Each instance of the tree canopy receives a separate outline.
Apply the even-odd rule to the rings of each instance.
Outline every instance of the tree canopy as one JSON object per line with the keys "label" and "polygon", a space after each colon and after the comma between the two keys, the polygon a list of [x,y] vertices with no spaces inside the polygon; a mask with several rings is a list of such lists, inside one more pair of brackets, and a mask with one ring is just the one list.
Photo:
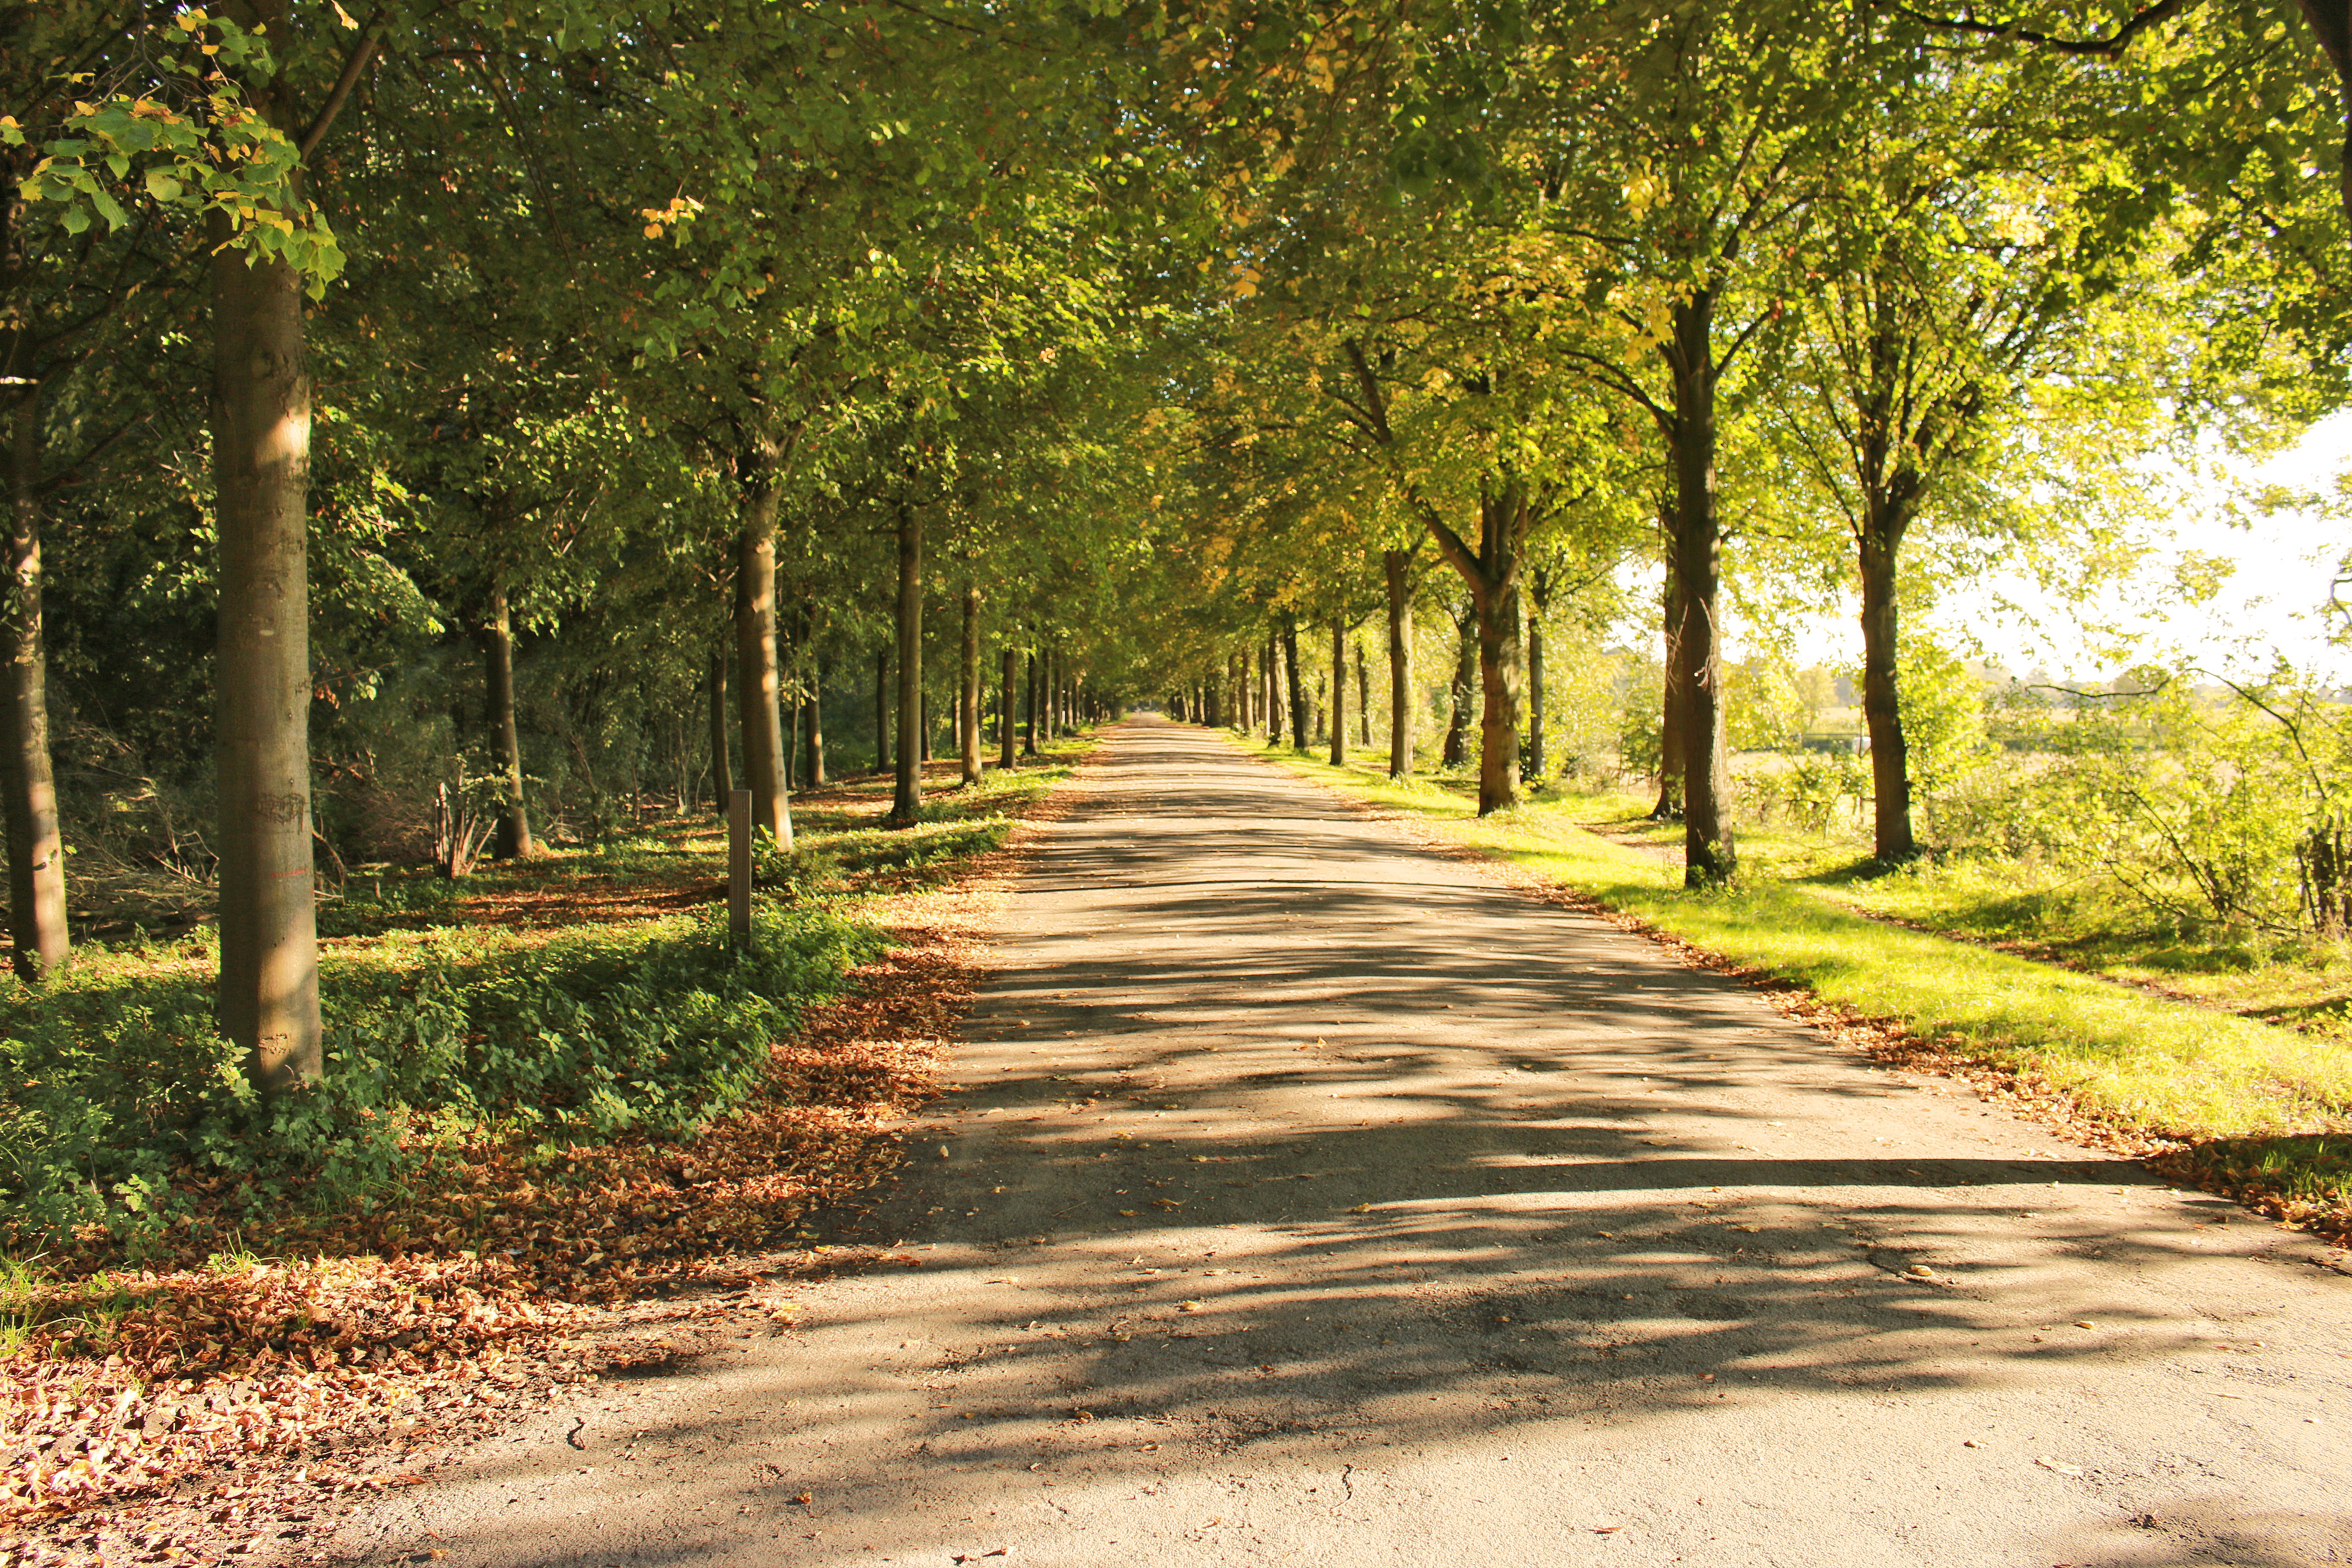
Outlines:
{"label": "tree canopy", "polygon": [[2032,5],[1994,20],[1968,6],[1420,0],[902,5],[876,0],[154,5],[70,0],[0,16],[0,392],[13,564],[5,763],[16,963],[36,977],[69,952],[68,837],[102,837],[219,888],[223,1026],[273,1089],[324,1072],[312,967],[315,880],[428,849],[425,802],[451,788],[498,817],[497,855],[588,834],[656,778],[682,800],[746,782],[763,832],[789,845],[792,795],[837,758],[895,770],[908,822],[941,725],[977,778],[983,708],[1068,713],[1145,701],[1340,748],[1384,706],[1391,771],[1410,773],[1449,717],[1448,750],[1476,750],[1481,810],[1508,810],[1547,766],[1544,636],[1618,644],[1624,689],[1653,679],[1659,811],[1681,816],[1695,883],[1737,870],[1727,762],[1738,687],[1724,628],[1742,605],[1853,606],[1882,858],[1916,854],[1905,668],[1916,616],[1969,572],[2021,552],[2083,580],[2110,564],[2117,534],[2081,490],[2128,487],[2133,459],[2210,433],[2255,447],[2342,404],[2352,324],[2344,130],[2352,100],[2344,7],[2328,0]]}

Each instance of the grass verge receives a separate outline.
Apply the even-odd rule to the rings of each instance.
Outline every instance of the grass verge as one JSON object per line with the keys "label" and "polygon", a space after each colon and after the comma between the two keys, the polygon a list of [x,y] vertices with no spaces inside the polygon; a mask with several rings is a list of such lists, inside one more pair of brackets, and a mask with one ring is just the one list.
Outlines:
{"label": "grass verge", "polygon": [[411,1457],[462,1428],[650,1352],[609,1343],[610,1305],[706,1280],[825,1267],[812,1215],[855,1203],[898,1163],[896,1122],[929,1095],[938,1045],[978,976],[968,909],[1018,826],[1092,742],[1083,739],[972,790],[936,790],[914,828],[881,830],[887,781],[856,780],[798,801],[799,844],[766,863],[753,951],[730,954],[710,906],[720,893],[724,833],[700,821],[653,822],[631,840],[493,869],[457,884],[387,872],[331,908],[324,981],[333,1047],[329,1082],[291,1107],[255,1103],[209,1027],[209,935],[89,950],[58,984],[2,996],[6,1258],[0,1260],[0,1520],[18,1530],[14,1562],[98,1554],[203,1562],[320,1495],[407,1484]]}
{"label": "grass verge", "polygon": [[1591,833],[1562,807],[1536,806],[1479,819],[1470,797],[1438,782],[1391,783],[1366,767],[1339,768],[1282,749],[1244,747],[1372,806],[1423,824],[1447,842],[1515,868],[1530,881],[1570,893],[1745,977],[1800,986],[1846,1021],[1874,1025],[1884,1053],[1923,1064],[1985,1068],[2093,1142],[2155,1156],[2172,1173],[2238,1197],[2276,1216],[2342,1237],[2352,1235],[2352,1051],[2333,1040],[2227,1016],[2068,969],[1887,922],[1796,884],[1760,877],[1723,891],[1685,891],[1678,862]]}

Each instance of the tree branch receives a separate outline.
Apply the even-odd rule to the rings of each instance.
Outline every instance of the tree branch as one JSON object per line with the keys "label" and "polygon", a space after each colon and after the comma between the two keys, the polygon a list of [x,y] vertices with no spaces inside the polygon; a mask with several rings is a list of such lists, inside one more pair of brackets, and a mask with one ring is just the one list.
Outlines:
{"label": "tree branch", "polygon": [[2126,19],[2113,33],[2104,37],[2065,38],[2026,27],[2015,22],[1981,23],[1971,16],[1955,19],[1929,16],[1899,5],[1894,7],[1895,14],[1933,30],[1963,33],[1984,37],[2012,39],[2063,54],[2117,58],[2137,36],[2197,5],[2201,0],[2158,0],[2157,4],[2146,7]]}
{"label": "tree branch", "polygon": [[362,31],[362,37],[347,58],[338,79],[298,142],[298,160],[306,163],[342,110],[366,68],[377,54],[386,23],[385,12],[379,7]]}

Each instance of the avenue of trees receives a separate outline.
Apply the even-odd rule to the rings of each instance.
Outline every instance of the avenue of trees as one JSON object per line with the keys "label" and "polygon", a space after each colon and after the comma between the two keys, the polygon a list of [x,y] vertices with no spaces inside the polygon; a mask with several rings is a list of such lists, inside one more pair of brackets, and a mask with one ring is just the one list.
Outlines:
{"label": "avenue of trees", "polygon": [[[30,982],[69,960],[85,866],[161,865],[216,892],[219,1023],[267,1091],[322,1073],[315,901],[354,864],[425,855],[437,792],[486,815],[496,857],[748,787],[760,832],[790,847],[793,794],[846,766],[892,771],[898,823],[919,820],[926,756],[953,756],[966,783],[1051,730],[1175,693],[1190,717],[1307,739],[1317,668],[1334,748],[1382,711],[1392,773],[1415,768],[1419,627],[1446,613],[1474,713],[1445,740],[1496,811],[1546,773],[1544,628],[1641,615],[1660,635],[1658,810],[1681,818],[1694,884],[1735,872],[1723,626],[1734,603],[1853,603],[1879,858],[1919,852],[1902,682],[1911,626],[1949,584],[1998,562],[2073,586],[2116,569],[2147,457],[2190,437],[2262,447],[2339,403],[2352,335],[2351,26],[2336,0],[1970,5],[1536,3],[908,5],[873,0],[174,5],[47,0],[0,11],[0,469],[11,530],[4,794],[16,968]],[[1655,603],[1622,603],[1643,564],[1664,568]]]}

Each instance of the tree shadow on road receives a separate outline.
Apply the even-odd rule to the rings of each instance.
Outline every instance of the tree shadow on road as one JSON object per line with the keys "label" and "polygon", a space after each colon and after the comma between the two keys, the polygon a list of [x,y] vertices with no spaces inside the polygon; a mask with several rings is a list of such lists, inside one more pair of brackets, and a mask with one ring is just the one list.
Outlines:
{"label": "tree shadow on road", "polygon": [[[705,1449],[704,1505],[806,1558],[939,1555],[957,1531],[941,1513],[1049,1487],[1156,1489],[1244,1470],[1338,1473],[1447,1449],[1483,1453],[1521,1430],[1571,1447],[1664,1438],[1696,1462],[1755,1447],[1759,1415],[1804,1404],[1812,1436],[1847,1421],[1864,1447],[1898,1432],[1906,1401],[1969,1400],[2116,1378],[2200,1342],[2199,1324],[2167,1304],[2163,1282],[2214,1261],[2197,1231],[2225,1205],[2113,1204],[2161,1184],[2140,1164],[2085,1153],[1956,1154],[1950,1131],[1932,1148],[1913,1134],[1902,1081],[1772,1018],[1750,993],[1714,974],[1671,966],[1622,933],[1464,879],[1439,857],[1406,854],[1349,816],[1250,818],[1251,877],[1229,875],[1233,793],[1180,782],[1149,789],[1150,818],[1095,815],[1058,827],[1023,889],[1055,918],[1015,930],[1011,971],[972,1017],[944,1160],[919,1160],[863,1235],[888,1246],[893,1284],[855,1298],[873,1318],[816,1316],[809,1364],[777,1363],[761,1386],[802,1436],[788,1464],[738,1438],[734,1417],[683,1418],[645,1432],[645,1448]],[[2052,1560],[2090,1563],[2289,1563],[2315,1528],[2352,1540],[2352,1520],[2267,1521],[2210,1499],[2158,1519],[2093,1526]],[[2105,1510],[2099,1453],[2048,1463],[1937,1435],[1938,1459],[1998,1498],[2071,1485],[2077,1518]],[[1106,798],[1182,768],[1153,745],[1121,749]],[[709,1550],[716,1524],[648,1557],[654,1563]]]}

